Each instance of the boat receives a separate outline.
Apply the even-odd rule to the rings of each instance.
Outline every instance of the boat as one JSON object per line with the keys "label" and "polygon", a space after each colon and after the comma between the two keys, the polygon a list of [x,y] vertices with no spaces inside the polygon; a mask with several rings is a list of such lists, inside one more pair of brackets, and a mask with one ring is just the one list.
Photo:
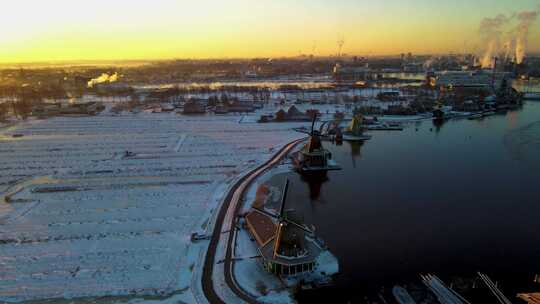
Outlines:
{"label": "boat", "polygon": [[486,111],[478,112],[473,114],[468,117],[469,120],[480,119],[489,116],[495,115],[497,113],[494,111],[488,110],[484,110]]}
{"label": "boat", "polygon": [[477,113],[470,115],[468,118],[469,120],[473,120],[483,118],[482,113]]}
{"label": "boat", "polygon": [[343,140],[348,141],[363,141],[371,139],[372,137],[371,135],[367,135],[363,134],[364,128],[362,124],[363,120],[363,117],[359,114],[354,116],[346,130],[342,133],[343,135]]}
{"label": "boat", "polygon": [[399,125],[387,124],[378,124],[376,125],[370,125],[366,127],[367,130],[374,131],[372,130],[379,131],[402,131],[404,128]]}
{"label": "boat", "polygon": [[320,132],[314,129],[315,119],[316,121],[316,114],[313,117],[310,135],[307,143],[298,151],[292,154],[293,164],[296,170],[301,173],[307,173],[311,172],[316,173],[321,173],[325,174],[327,171],[336,170],[340,170],[341,168],[332,158],[331,152],[324,148],[322,144]]}
{"label": "boat", "polygon": [[342,138],[344,141],[357,142],[362,142],[368,140],[369,140],[373,137],[370,135],[355,135],[343,134]]}
{"label": "boat", "polygon": [[395,298],[399,304],[417,304],[414,300],[410,295],[405,288],[397,285],[393,287],[392,292]]}

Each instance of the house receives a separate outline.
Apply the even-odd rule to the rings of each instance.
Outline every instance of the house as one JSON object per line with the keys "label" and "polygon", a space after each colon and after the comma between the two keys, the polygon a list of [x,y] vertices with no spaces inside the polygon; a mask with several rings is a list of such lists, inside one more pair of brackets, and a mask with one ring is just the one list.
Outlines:
{"label": "house", "polygon": [[61,103],[45,103],[35,106],[32,110],[32,115],[35,115],[40,117],[51,116],[57,115],[60,114],[61,108],[62,107]]}
{"label": "house", "polygon": [[479,71],[443,71],[435,76],[433,85],[442,89],[484,91],[490,92],[494,90],[497,91],[505,79],[509,78],[509,74],[504,72],[495,72],[488,70],[481,70]]}
{"label": "house", "polygon": [[78,103],[70,104],[65,107],[60,108],[60,114],[84,115],[95,115],[100,112],[105,108],[101,103],[95,102],[89,102],[85,103]]}
{"label": "house", "polygon": [[253,102],[247,101],[233,100],[233,101],[224,105],[226,109],[227,107],[228,112],[243,112],[241,113],[251,112],[255,111],[255,106],[254,108]]}
{"label": "house", "polygon": [[206,109],[204,105],[200,102],[192,99],[190,100],[184,104],[183,113],[188,115],[193,114],[204,114],[206,113]]}
{"label": "house", "polygon": [[293,105],[288,109],[286,113],[285,110],[281,109],[275,114],[275,120],[278,121],[311,121],[311,119],[309,115],[300,111]]}
{"label": "house", "polygon": [[367,65],[361,66],[356,66],[344,67],[339,64],[335,64],[333,71],[333,76],[335,81],[338,82],[357,83],[355,82],[370,80],[372,77],[371,69]]}
{"label": "house", "polygon": [[376,98],[381,101],[385,102],[392,101],[399,101],[404,99],[400,96],[400,92],[396,91],[387,91],[385,92],[381,92],[377,94]]}

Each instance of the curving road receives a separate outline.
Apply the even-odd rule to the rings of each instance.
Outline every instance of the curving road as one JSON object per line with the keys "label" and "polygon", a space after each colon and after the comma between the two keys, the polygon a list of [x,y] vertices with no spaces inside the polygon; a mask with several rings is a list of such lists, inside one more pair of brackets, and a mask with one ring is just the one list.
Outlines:
{"label": "curving road", "polygon": [[[202,276],[202,285],[205,295],[210,303],[225,303],[215,291],[213,281],[213,271],[215,263],[215,256],[221,237],[223,225],[230,208],[234,208],[233,211],[232,222],[229,226],[234,229],[237,217],[236,214],[240,205],[240,201],[245,191],[253,181],[255,179],[271,167],[276,165],[293,148],[299,143],[305,140],[305,137],[294,141],[281,148],[273,157],[260,166],[237,181],[230,190],[225,199],[219,211],[207,251]],[[234,263],[232,257],[236,230],[231,228],[228,236],[224,266],[225,281],[229,288],[242,300],[248,303],[257,303],[256,299],[239,287],[234,277],[233,267]]]}

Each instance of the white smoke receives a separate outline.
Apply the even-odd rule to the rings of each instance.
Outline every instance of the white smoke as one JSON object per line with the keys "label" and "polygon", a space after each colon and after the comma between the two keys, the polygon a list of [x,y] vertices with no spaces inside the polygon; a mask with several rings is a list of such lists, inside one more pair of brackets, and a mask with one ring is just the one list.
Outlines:
{"label": "white smoke", "polygon": [[423,66],[426,70],[431,69],[432,65],[434,64],[436,59],[432,57],[433,58],[430,58],[424,62]]}
{"label": "white smoke", "polygon": [[537,11],[525,11],[518,14],[517,17],[519,23],[516,29],[516,47],[515,49],[516,63],[521,64],[525,58],[528,42],[529,28],[536,20],[538,16],[539,12]]}
{"label": "white smoke", "polygon": [[508,24],[509,18],[502,14],[500,14],[495,17],[491,18],[484,18],[480,24],[480,28],[479,30],[482,37],[484,43],[487,47],[481,59],[481,64],[483,68],[492,67],[493,63],[493,59],[497,54],[500,48],[501,42],[501,37],[503,32],[503,28]]}
{"label": "white smoke", "polygon": [[479,30],[485,49],[480,59],[481,66],[484,68],[492,68],[494,64],[494,57],[500,57],[509,60],[514,60],[518,64],[522,63],[525,57],[527,49],[529,30],[534,23],[540,13],[540,5],[536,10],[530,11],[524,11],[508,16],[501,14],[491,18],[484,18],[480,24]]}
{"label": "white smoke", "polygon": [[111,82],[116,82],[119,78],[118,74],[115,72],[114,74],[110,75],[106,73],[104,73],[100,76],[96,78],[90,80],[87,84],[89,88],[91,88],[97,84],[106,82],[113,83]]}

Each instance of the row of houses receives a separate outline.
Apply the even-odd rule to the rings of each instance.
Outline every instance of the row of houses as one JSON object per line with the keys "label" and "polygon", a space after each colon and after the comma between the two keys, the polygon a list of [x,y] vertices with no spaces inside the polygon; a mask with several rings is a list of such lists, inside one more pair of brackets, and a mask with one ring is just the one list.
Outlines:
{"label": "row of houses", "polygon": [[[238,113],[245,113],[252,112],[263,107],[262,103],[258,103],[236,99],[232,101],[221,102],[211,109],[217,114]],[[211,108],[208,104],[207,100],[203,99],[191,99],[184,104],[183,110],[182,114],[203,114],[207,112],[207,108],[209,109]]]}
{"label": "row of houses", "polygon": [[70,103],[66,104],[58,103],[48,103],[36,105],[32,110],[32,114],[39,117],[43,117],[61,115],[95,115],[99,113],[105,109],[102,103],[98,102],[89,102],[85,103]]}
{"label": "row of houses", "polygon": [[319,110],[315,109],[308,109],[305,113],[301,111],[293,105],[288,108],[287,112],[283,109],[278,110],[275,114],[271,115],[262,115],[258,121],[262,123],[267,122],[293,122],[310,121],[319,114]]}

